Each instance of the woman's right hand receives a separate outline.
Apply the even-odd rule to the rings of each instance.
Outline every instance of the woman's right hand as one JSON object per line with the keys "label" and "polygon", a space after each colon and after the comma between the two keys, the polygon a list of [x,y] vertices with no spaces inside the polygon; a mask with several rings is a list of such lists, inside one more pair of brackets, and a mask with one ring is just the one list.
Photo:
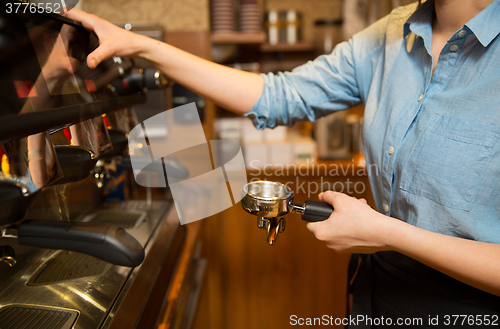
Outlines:
{"label": "woman's right hand", "polygon": [[94,68],[104,60],[112,56],[138,58],[148,42],[154,42],[154,40],[126,30],[94,15],[86,13],[80,10],[73,8],[65,14],[66,17],[80,22],[87,30],[92,31],[97,35],[100,43],[99,47],[87,56],[87,64],[90,68]]}
{"label": "woman's right hand", "polygon": [[87,64],[90,68],[94,68],[105,59],[113,56],[137,58],[138,57],[144,59],[172,80],[182,85],[201,96],[211,100],[222,107],[242,114],[250,111],[261,95],[264,87],[264,78],[258,74],[246,72],[213,63],[170,45],[145,36],[139,35],[118,27],[94,15],[88,14],[77,9],[73,9],[65,15],[69,18],[81,22],[86,29],[95,33],[100,41],[100,46],[87,57]]}

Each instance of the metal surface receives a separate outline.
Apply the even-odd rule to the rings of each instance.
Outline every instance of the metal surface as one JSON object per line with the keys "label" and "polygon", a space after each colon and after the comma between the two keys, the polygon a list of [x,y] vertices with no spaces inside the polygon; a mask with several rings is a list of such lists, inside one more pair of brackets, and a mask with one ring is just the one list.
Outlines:
{"label": "metal surface", "polygon": [[162,302],[165,297],[180,254],[184,243],[185,235],[185,228],[179,225],[179,220],[176,210],[172,209],[167,215],[152,237],[154,244],[150,244],[145,248],[148,255],[143,263],[132,271],[129,279],[123,288],[123,292],[119,296],[101,328],[121,329],[126,328],[152,328],[158,318]]}
{"label": "metal surface", "polygon": [[26,211],[33,202],[38,192],[44,187],[56,181],[63,176],[53,147],[47,133],[41,133],[11,141],[11,142],[0,145],[0,207],[2,210],[0,213],[0,227],[6,226],[15,223],[24,217]]}
{"label": "metal surface", "polygon": [[257,226],[262,229],[265,229],[267,226],[267,222],[268,222],[266,218],[258,216],[257,219]]}
{"label": "metal surface", "polygon": [[272,218],[282,216],[286,214],[290,211],[290,205],[293,201],[294,192],[290,188],[280,183],[267,181],[257,181],[245,185],[242,190],[242,198],[241,202],[244,210],[251,214],[265,218]]}
{"label": "metal surface", "polygon": [[110,100],[102,100],[87,104],[83,104],[68,106],[64,108],[47,111],[31,112],[16,116],[3,117],[0,123],[0,141],[7,141],[29,135],[56,129],[69,123],[75,123],[84,120],[90,119],[100,115],[114,111],[121,110],[134,104],[138,104],[144,102],[147,97],[143,94],[126,95]]}
{"label": "metal surface", "polygon": [[95,212],[86,218],[85,221],[100,223],[105,224],[115,225],[122,228],[132,228],[141,225],[145,219],[147,215],[145,211],[135,210],[106,209],[102,209],[96,212]]}
{"label": "metal surface", "polygon": [[72,125],[67,128],[63,128],[52,131],[50,136],[54,146],[68,146],[75,147],[77,146],[86,149],[91,152],[94,157],[100,157],[104,154],[112,150],[113,148],[110,137],[102,116],[100,116],[77,123]]}
{"label": "metal surface", "polygon": [[4,245],[0,245],[0,261],[1,261],[7,264],[12,267],[13,266],[17,263],[15,256],[15,252],[13,248],[9,245],[3,244]]}
{"label": "metal surface", "polygon": [[270,245],[275,245],[277,238],[279,233],[283,232],[285,227],[285,219],[283,218],[279,219],[275,217],[274,218],[270,218],[267,223],[267,243]]}
{"label": "metal surface", "polygon": [[80,24],[59,15],[29,11],[7,11],[8,4],[3,0],[0,4],[0,20],[5,28],[0,29],[0,38],[5,41],[0,45],[3,55],[0,59],[0,64],[3,70],[0,79],[3,105],[0,109],[0,141],[6,141],[55,129],[75,123],[101,116],[101,114],[125,108],[146,101],[144,94],[134,93],[123,97],[109,92],[107,86],[114,81],[120,82],[123,74],[132,67],[133,63],[131,59],[114,57],[106,59],[92,70],[86,64],[86,56],[97,47],[99,41],[95,35],[88,32]]}
{"label": "metal surface", "polygon": [[[0,61],[3,70],[0,79],[3,105],[0,109],[0,137],[2,165],[0,175],[0,207],[4,215],[0,215],[0,245],[7,244],[15,251],[15,258],[6,248],[2,253],[4,262],[0,262],[0,328],[94,329],[124,318],[128,313],[136,317],[131,321],[122,321],[121,328],[132,328],[155,293],[165,293],[169,283],[166,270],[173,270],[183,238],[182,231],[172,201],[131,201],[105,205],[106,210],[118,210],[117,214],[145,212],[144,221],[139,217],[127,230],[146,250],[146,258],[143,264],[134,269],[106,264],[81,254],[42,249],[19,245],[20,240],[6,238],[12,235],[9,228],[2,225],[16,223],[21,219],[44,220],[79,223],[85,215],[97,209],[102,201],[93,181],[76,179],[85,178],[94,166],[77,174],[71,184],[48,186],[61,171],[50,142],[45,136],[47,131],[59,130],[53,136],[54,144],[73,148],[84,147],[92,153],[91,160],[106,153],[110,148],[109,136],[100,115],[106,112],[114,125],[120,123],[120,116],[112,113],[145,101],[146,95],[129,90],[121,96],[114,91],[113,82],[123,87],[122,80],[133,65],[130,59],[115,57],[105,60],[94,69],[87,67],[85,59],[98,45],[98,37],[87,32],[80,24],[58,15],[23,12],[7,13],[5,2],[0,5],[0,39],[4,41],[0,47],[3,51]],[[165,82],[162,76],[151,72],[151,87],[161,87]],[[43,315],[50,315],[50,319],[66,319],[68,312],[73,315],[62,327],[51,321],[45,322]],[[157,291],[158,281],[165,287],[164,291]],[[124,126],[134,127],[137,123],[128,122]],[[98,215],[97,221],[110,220]],[[25,319],[30,326],[20,326]],[[76,154],[70,154],[69,158],[76,159]],[[18,263],[11,267],[14,258]],[[71,245],[75,239],[67,239]],[[131,295],[133,289],[140,291]],[[63,142],[55,141],[58,136]],[[128,302],[125,310],[121,307]]]}
{"label": "metal surface", "polygon": [[292,212],[302,215],[304,220],[311,220],[304,216],[307,204],[301,205],[293,202],[294,192],[288,187],[278,182],[264,181],[256,181],[247,184],[243,187],[241,192],[242,198],[241,203],[244,210],[253,215],[257,216],[257,226],[262,229],[266,229],[267,235],[267,243],[270,245],[275,245],[279,233],[285,231],[285,217],[277,218]]}
{"label": "metal surface", "polygon": [[70,251],[62,251],[52,258],[39,268],[30,278],[27,283],[28,286],[45,285],[72,280],[76,280],[86,278],[103,275],[112,267],[112,264],[106,262],[88,255]]}
{"label": "metal surface", "polygon": [[2,209],[0,216],[0,226],[3,225],[13,223],[23,217],[26,210],[32,202],[30,196],[34,194],[44,187],[62,177],[62,172],[60,168],[51,142],[46,133],[41,133],[11,141],[11,142],[0,145],[0,205]]}
{"label": "metal surface", "polygon": [[45,307],[42,308],[31,305],[10,305],[0,309],[0,323],[2,329],[71,329],[78,316],[79,312],[75,310]]}
{"label": "metal surface", "polygon": [[[132,201],[106,205],[106,209],[130,210],[134,211],[138,209],[147,213],[145,220],[141,224],[126,230],[132,235],[146,248],[146,260],[142,265],[134,269],[118,266],[113,266],[99,274],[88,276],[70,275],[68,279],[40,285],[28,285],[30,278],[39,274],[45,267],[56,261],[61,252],[55,251],[40,250],[35,248],[24,248],[14,243],[13,246],[18,255],[18,264],[11,269],[7,264],[0,262],[0,308],[11,305],[31,305],[42,308],[47,307],[78,310],[80,314],[74,326],[75,329],[99,328],[105,323],[109,323],[107,319],[110,314],[114,315],[120,307],[127,290],[136,280],[144,280],[138,273],[148,260],[157,256],[148,253],[157,243],[166,244],[173,239],[180,225],[174,208],[171,202],[159,201],[153,201],[151,209],[145,209],[145,201]],[[148,297],[146,294],[146,299],[135,299],[136,307],[141,309]],[[166,228],[161,231],[168,233],[162,235],[158,234],[159,227]],[[73,266],[66,266],[67,271],[78,270]],[[163,251],[163,257],[170,252],[168,248]],[[173,212],[175,216],[169,215]]]}
{"label": "metal surface", "polygon": [[290,188],[278,182],[264,181],[257,181],[245,185],[242,190],[242,198],[241,203],[244,210],[251,214],[258,216],[257,221],[257,226],[262,229],[266,229],[267,241],[268,245],[275,245],[279,233],[283,232],[285,228],[285,219],[280,217],[292,211],[297,213],[293,200],[294,193]]}

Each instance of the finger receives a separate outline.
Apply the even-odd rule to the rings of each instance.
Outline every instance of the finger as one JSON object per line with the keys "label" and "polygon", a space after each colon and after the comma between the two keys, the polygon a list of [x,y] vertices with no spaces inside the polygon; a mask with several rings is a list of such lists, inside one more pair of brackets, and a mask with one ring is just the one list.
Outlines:
{"label": "finger", "polygon": [[324,192],[322,192],[318,195],[318,199],[321,201],[323,201],[323,198]]}
{"label": "finger", "polygon": [[335,207],[334,203],[336,198],[341,195],[345,195],[342,193],[341,193],[333,191],[327,191],[323,194],[322,199],[323,199],[322,201],[330,204]]}
{"label": "finger", "polygon": [[114,51],[110,48],[106,42],[102,42],[101,45],[88,55],[87,60],[87,64],[89,68],[93,69],[98,65],[105,59],[110,57],[114,55]]}
{"label": "finger", "polygon": [[316,235],[316,231],[317,232],[320,230],[321,222],[308,222],[306,225],[306,227],[309,231],[315,235]]}
{"label": "finger", "polygon": [[94,21],[93,16],[85,12],[75,8],[71,9],[73,10],[68,11],[63,15],[68,18],[76,21],[81,22],[84,27],[89,30],[94,30],[93,25]]}
{"label": "finger", "polygon": [[367,204],[367,200],[363,198],[359,198],[361,199],[357,199],[360,201],[366,204]]}
{"label": "finger", "polygon": [[87,56],[87,66],[92,69],[96,68],[99,63],[102,62],[98,59],[101,58],[99,54],[100,50],[99,52],[99,47]]}

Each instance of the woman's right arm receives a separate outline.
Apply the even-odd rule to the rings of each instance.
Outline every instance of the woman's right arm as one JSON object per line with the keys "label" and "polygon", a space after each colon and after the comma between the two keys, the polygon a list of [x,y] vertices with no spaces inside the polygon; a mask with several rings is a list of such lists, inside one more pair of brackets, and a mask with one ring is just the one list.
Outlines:
{"label": "woman's right arm", "polygon": [[198,94],[212,101],[225,108],[241,114],[250,111],[261,95],[265,81],[260,75],[237,70],[205,60],[167,44],[120,28],[94,15],[88,14],[77,9],[71,9],[65,17],[81,22],[85,28],[95,33],[99,39],[101,45],[87,57],[87,63],[90,68],[94,68],[101,62],[107,58],[114,56],[137,58],[145,59],[171,79],[183,85]]}

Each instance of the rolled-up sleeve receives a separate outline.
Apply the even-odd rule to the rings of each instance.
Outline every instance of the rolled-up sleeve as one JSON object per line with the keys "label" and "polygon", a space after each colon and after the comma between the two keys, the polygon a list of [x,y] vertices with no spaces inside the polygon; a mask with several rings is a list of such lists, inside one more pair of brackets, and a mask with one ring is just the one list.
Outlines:
{"label": "rolled-up sleeve", "polygon": [[354,61],[352,40],[338,45],[330,55],[323,55],[296,68],[292,72],[262,74],[265,80],[263,93],[251,110],[244,115],[250,118],[258,129],[272,128],[278,125],[286,125],[290,126],[299,121],[313,121],[334,111],[347,109],[361,102],[359,90],[356,79],[355,65]]}

